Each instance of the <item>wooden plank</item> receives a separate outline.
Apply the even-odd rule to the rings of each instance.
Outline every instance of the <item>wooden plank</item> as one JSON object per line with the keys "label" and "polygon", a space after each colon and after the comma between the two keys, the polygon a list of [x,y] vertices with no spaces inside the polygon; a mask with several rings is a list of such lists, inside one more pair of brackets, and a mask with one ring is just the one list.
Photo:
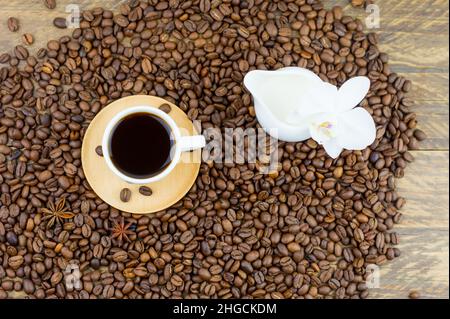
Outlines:
{"label": "wooden plank", "polygon": [[433,151],[434,150],[440,151],[441,150],[448,150],[449,146],[449,134],[448,136],[449,129],[448,116],[437,115],[433,114],[429,116],[425,116],[424,114],[418,114],[417,117],[419,123],[417,127],[422,130],[427,134],[427,139],[419,143],[419,147],[418,150],[422,150],[424,151],[429,150]]}
{"label": "wooden plank", "polygon": [[449,256],[448,252],[449,242],[449,235],[448,228],[419,228],[417,229],[402,229],[399,231],[401,243],[399,245],[401,252],[401,256],[383,265],[380,270],[380,288],[370,290],[370,297],[383,299],[390,298],[402,299],[407,298],[410,291],[415,290],[419,291],[422,298],[449,298],[449,284],[448,280],[449,266]]}
{"label": "wooden plank", "polygon": [[411,90],[408,95],[408,96],[418,104],[422,101],[438,101],[440,102],[445,101],[448,103],[449,88],[448,84],[449,80],[449,73],[409,73],[404,75],[407,79],[411,80],[413,85]]}
{"label": "wooden plank", "polygon": [[[382,20],[385,24],[381,25],[383,29],[388,29],[395,21],[408,20],[420,20],[439,21],[444,20],[449,17],[448,6],[448,0],[399,0],[395,1],[383,0],[375,0],[375,4],[379,7]],[[353,16],[362,16],[366,14],[364,9],[360,8],[355,8],[351,6],[348,0],[324,0],[325,7],[330,8],[335,5],[339,5],[344,7],[346,14]]]}
{"label": "wooden plank", "polygon": [[419,143],[419,150],[448,150],[449,146],[449,112],[448,103],[442,104],[434,102],[420,101],[418,105],[411,109],[417,114],[418,128],[424,131],[427,135],[427,139]]}
{"label": "wooden plank", "polygon": [[436,34],[431,35],[424,33],[400,32],[379,32],[380,36],[380,50],[389,54],[391,68],[397,72],[405,73],[424,72],[448,72],[449,55],[448,52],[449,48],[448,43],[448,29],[446,33]]}
{"label": "wooden plank", "polygon": [[404,217],[401,223],[396,227],[404,229],[409,228],[418,229],[437,228],[448,227],[449,215],[449,185],[448,181],[449,177],[449,151],[436,151],[432,152],[420,151],[411,152],[415,158],[414,162],[409,164],[405,171],[405,176],[397,181],[397,193],[401,196],[406,198],[406,204],[402,211]]}
{"label": "wooden plank", "polygon": [[380,288],[371,290],[370,298],[407,298],[410,290],[418,290],[424,298],[449,298],[449,231],[448,227],[449,219],[449,186],[448,182],[449,174],[449,151],[432,152],[414,151],[415,161],[409,165],[404,178],[398,180],[398,193],[406,198],[406,204],[402,210],[403,216],[402,222],[393,229],[400,235],[400,243],[398,247],[401,251],[400,257],[383,265],[380,270]]}
{"label": "wooden plank", "polygon": [[[398,72],[417,72],[421,70],[429,72],[448,72],[448,50],[449,46],[448,39],[449,28],[448,19],[448,1],[443,0],[383,1],[374,1],[379,9],[380,24],[378,28],[367,30],[380,34],[380,50],[390,55],[390,65]],[[353,8],[347,0],[340,0],[336,1],[324,1],[329,8],[336,4],[344,7],[346,15],[357,17],[364,22],[371,13],[361,8]]]}
{"label": "wooden plank", "polygon": [[[101,6],[104,8],[117,8],[119,4],[125,1],[113,0],[61,0],[57,1],[57,6],[54,10],[47,9],[41,0],[26,1],[2,1],[2,8],[0,12],[0,34],[3,34],[0,38],[0,53],[7,52],[11,53],[15,45],[22,44],[21,36],[25,33],[31,33],[35,38],[35,43],[28,48],[31,53],[35,53],[40,47],[46,47],[47,42],[52,39],[56,39],[72,33],[70,29],[59,29],[53,26],[53,19],[57,17],[66,17],[71,13],[66,11],[66,6],[70,4],[78,5],[81,11],[85,9]],[[20,29],[13,33],[8,30],[6,20],[11,16],[19,19],[20,23]]]}
{"label": "wooden plank", "polygon": [[[449,272],[449,232],[448,228],[449,220],[449,186],[448,182],[449,176],[449,152],[412,152],[416,159],[407,169],[406,176],[398,182],[398,194],[408,194],[407,202],[403,210],[404,218],[402,222],[396,229],[400,236],[402,255],[399,260],[389,264],[382,271],[387,283],[391,283],[391,289],[397,288],[396,297],[400,297],[412,289],[418,289],[425,298],[448,298]],[[385,290],[383,296],[388,298],[391,294]]]}

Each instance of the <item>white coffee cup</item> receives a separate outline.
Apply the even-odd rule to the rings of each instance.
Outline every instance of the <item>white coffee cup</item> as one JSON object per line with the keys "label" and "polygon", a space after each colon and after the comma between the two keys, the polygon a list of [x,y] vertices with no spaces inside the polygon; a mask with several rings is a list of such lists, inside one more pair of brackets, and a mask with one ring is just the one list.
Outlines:
{"label": "white coffee cup", "polygon": [[[123,110],[115,115],[108,124],[103,134],[102,145],[103,155],[109,169],[117,176],[128,183],[135,184],[146,184],[158,181],[164,178],[173,170],[180,160],[181,154],[182,152],[189,151],[201,148],[205,146],[206,142],[203,135],[187,136],[182,136],[179,128],[173,119],[166,113],[157,108],[149,106],[136,106]],[[141,114],[144,113],[158,117],[166,123],[170,129],[170,133],[172,141],[172,148],[170,152],[171,162],[163,170],[156,175],[142,179],[129,176],[122,172],[116,167],[111,158],[111,139],[116,127],[124,118],[137,113]]]}

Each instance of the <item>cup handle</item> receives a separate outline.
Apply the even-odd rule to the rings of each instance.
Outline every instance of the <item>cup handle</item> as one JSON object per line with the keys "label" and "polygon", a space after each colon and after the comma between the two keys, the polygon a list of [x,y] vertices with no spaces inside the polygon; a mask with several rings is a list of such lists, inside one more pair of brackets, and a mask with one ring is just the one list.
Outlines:
{"label": "cup handle", "polygon": [[204,136],[202,135],[196,135],[194,136],[182,136],[179,141],[180,145],[180,148],[182,152],[194,150],[201,148],[202,148],[206,145],[206,141]]}

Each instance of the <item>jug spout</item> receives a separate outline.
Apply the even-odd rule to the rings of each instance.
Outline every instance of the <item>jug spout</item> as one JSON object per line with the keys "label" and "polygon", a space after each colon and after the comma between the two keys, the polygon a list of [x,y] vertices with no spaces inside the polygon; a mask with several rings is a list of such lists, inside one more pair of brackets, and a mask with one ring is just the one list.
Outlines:
{"label": "jug spout", "polygon": [[273,135],[275,131],[276,137],[282,140],[292,142],[304,140],[309,138],[308,122],[304,121],[305,117],[315,112],[310,104],[311,98],[308,93],[311,87],[316,85],[320,85],[321,79],[311,71],[296,67],[287,67],[275,71],[255,70],[248,73],[244,79],[244,85],[249,90],[253,97],[256,116],[262,127],[268,134]]}

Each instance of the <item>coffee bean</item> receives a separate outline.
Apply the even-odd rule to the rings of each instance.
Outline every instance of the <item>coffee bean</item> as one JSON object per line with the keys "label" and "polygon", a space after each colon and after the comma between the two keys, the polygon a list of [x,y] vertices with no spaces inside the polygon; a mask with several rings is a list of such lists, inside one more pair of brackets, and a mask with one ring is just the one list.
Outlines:
{"label": "coffee bean", "polygon": [[145,186],[141,186],[139,189],[139,193],[143,195],[144,196],[150,196],[152,195],[152,191],[149,187]]}
{"label": "coffee bean", "polygon": [[14,17],[11,17],[7,19],[7,24],[9,31],[13,32],[17,32],[19,30],[20,26],[19,20],[18,19]]}
{"label": "coffee bean", "polygon": [[186,244],[190,242],[193,238],[194,236],[190,230],[188,230],[184,232],[183,233],[180,238],[180,242],[184,244]]}
{"label": "coffee bean", "polygon": [[33,283],[30,279],[24,279],[23,282],[23,289],[25,293],[29,294],[33,294],[35,290],[35,287]]}
{"label": "coffee bean", "polygon": [[211,279],[211,277],[212,277],[210,272],[206,269],[204,268],[200,268],[202,269],[199,269],[198,273],[200,277],[202,280],[206,280],[207,281]]}
{"label": "coffee bean", "polygon": [[0,299],[7,299],[8,297],[8,293],[4,290],[0,288]]}
{"label": "coffee bean", "polygon": [[28,58],[29,54],[28,50],[24,47],[20,45],[19,45],[15,47],[14,52],[15,55],[17,59],[22,60],[24,60]]}
{"label": "coffee bean", "polygon": [[420,129],[416,129],[414,132],[414,136],[416,137],[418,141],[422,141],[426,139],[427,137],[425,133],[421,130]]}
{"label": "coffee bean", "polygon": [[420,299],[420,293],[416,290],[412,290],[411,292],[410,290],[408,297],[411,299]]}
{"label": "coffee bean", "polygon": [[159,108],[159,109],[168,114],[169,113],[171,112],[171,106],[167,103],[162,104]]}
{"label": "coffee bean", "polygon": [[97,155],[103,157],[102,145],[101,147],[100,145],[96,147],[95,150],[95,151]]}
{"label": "coffee bean", "polygon": [[73,257],[73,252],[67,247],[62,247],[61,251],[61,255],[68,260],[71,260]]}
{"label": "coffee bean", "polygon": [[123,188],[120,193],[120,200],[123,202],[128,202],[131,198],[131,190],[128,188]]}
{"label": "coffee bean", "polygon": [[4,53],[0,55],[0,64],[6,63],[10,61],[11,57],[10,54],[6,53]]}
{"label": "coffee bean", "polygon": [[219,9],[212,9],[209,13],[212,18],[217,21],[220,22],[224,19],[224,15],[222,13]]}
{"label": "coffee bean", "polygon": [[141,63],[142,71],[146,74],[150,74],[152,71],[152,65],[149,59],[145,58],[144,58]]}
{"label": "coffee bean", "polygon": [[53,25],[58,28],[63,29],[67,28],[67,23],[66,19],[61,17],[58,17],[53,20]]}
{"label": "coffee bean", "polygon": [[44,5],[49,9],[55,9],[56,7],[56,0],[43,0]]}
{"label": "coffee bean", "polygon": [[23,264],[24,260],[23,256],[19,255],[15,255],[17,256],[10,257],[8,260],[8,264],[12,269],[16,270]]}
{"label": "coffee bean", "polygon": [[128,18],[126,16],[122,15],[115,15],[114,18],[114,22],[120,26],[125,28],[126,27],[128,26],[129,22]]}
{"label": "coffee bean", "polygon": [[350,1],[352,5],[352,6],[357,7],[363,6],[364,5],[366,0],[350,0]]}
{"label": "coffee bean", "polygon": [[28,33],[27,33],[23,35],[22,38],[23,43],[27,45],[30,45],[34,43],[34,39],[32,35]]}
{"label": "coffee bean", "polygon": [[116,262],[122,262],[126,260],[127,260],[128,256],[127,252],[120,250],[121,251],[117,251],[112,257],[112,259]]}
{"label": "coffee bean", "polygon": [[17,246],[18,244],[18,240],[17,236],[14,232],[10,231],[6,233],[6,239],[9,244],[13,246]]}

